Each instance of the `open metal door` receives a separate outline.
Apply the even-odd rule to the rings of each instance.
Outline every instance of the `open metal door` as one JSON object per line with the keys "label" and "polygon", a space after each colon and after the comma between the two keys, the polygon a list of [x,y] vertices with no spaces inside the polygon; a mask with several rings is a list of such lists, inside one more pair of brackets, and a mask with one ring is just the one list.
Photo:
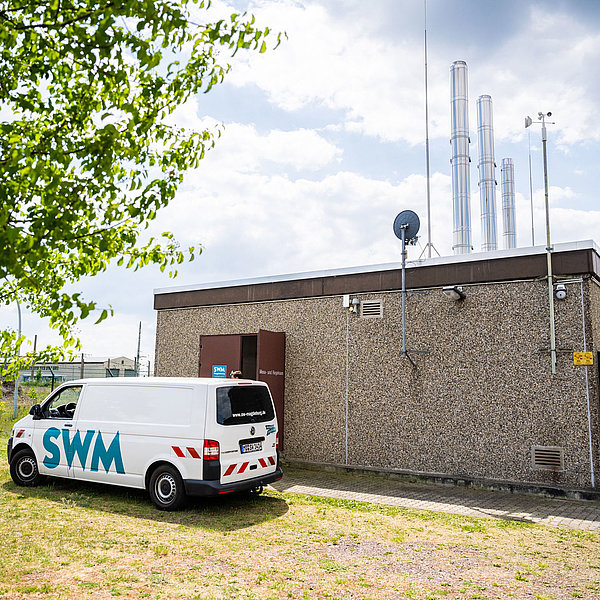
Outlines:
{"label": "open metal door", "polygon": [[231,371],[241,370],[241,357],[242,337],[239,335],[212,335],[200,337],[199,377],[213,377],[213,366],[224,366],[226,377],[229,377]]}
{"label": "open metal door", "polygon": [[257,338],[257,380],[267,383],[271,391],[277,414],[280,448],[283,449],[284,437],[284,392],[285,370],[285,333],[279,332],[273,332],[265,330],[259,330]]}

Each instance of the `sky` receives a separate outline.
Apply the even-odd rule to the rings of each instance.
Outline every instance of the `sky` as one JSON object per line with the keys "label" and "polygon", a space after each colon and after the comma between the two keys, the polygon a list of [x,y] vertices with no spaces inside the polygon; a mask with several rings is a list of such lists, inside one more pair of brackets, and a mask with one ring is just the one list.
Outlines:
{"label": "sky", "polygon": [[[391,228],[395,217],[401,210],[414,210],[422,220],[419,243],[409,249],[409,260],[419,259],[427,243],[424,46],[425,13],[423,0],[213,0],[212,11],[218,16],[246,10],[254,14],[258,25],[287,33],[287,39],[273,52],[237,54],[225,82],[210,92],[193,98],[172,116],[173,122],[192,130],[223,126],[221,138],[196,170],[188,172],[175,200],[152,223],[153,232],[171,231],[183,246],[201,244],[204,252],[193,262],[184,264],[174,280],[152,267],[133,273],[116,267],[77,286],[87,298],[114,309],[116,315],[98,326],[91,317],[76,326],[86,356],[135,356],[140,321],[142,366],[154,360],[156,314],[153,308],[153,289],[401,261],[400,245]],[[468,64],[473,252],[481,250],[476,103],[481,94],[492,95],[496,163],[509,156],[515,162],[517,247],[545,244],[544,184],[540,125],[524,129],[524,117],[551,112],[554,123],[548,125],[548,167],[551,234],[554,243],[593,239],[600,242],[600,204],[596,190],[600,167],[600,1],[568,0],[427,0],[431,218],[433,255],[452,256],[452,206],[450,164],[450,109],[449,68],[456,59]],[[23,313],[23,333],[42,344],[59,342],[57,336],[36,316]],[[16,328],[17,310],[12,307],[0,311],[4,325]],[[533,201],[533,238],[528,153],[531,146]],[[501,190],[497,189],[498,232],[501,241]]]}

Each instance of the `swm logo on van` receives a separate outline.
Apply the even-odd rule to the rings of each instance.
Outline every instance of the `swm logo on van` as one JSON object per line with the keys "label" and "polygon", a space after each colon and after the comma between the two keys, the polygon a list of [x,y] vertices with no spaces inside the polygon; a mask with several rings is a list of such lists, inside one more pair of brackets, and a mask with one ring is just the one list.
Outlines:
{"label": "swm logo on van", "polygon": [[76,454],[81,467],[85,470],[89,452],[95,435],[96,435],[89,466],[90,471],[97,472],[101,462],[107,474],[114,462],[116,473],[125,474],[120,445],[119,433],[117,432],[108,447],[105,446],[101,431],[87,430],[82,441],[80,430],[76,432],[71,440],[70,431],[66,429],[60,430],[52,426],[43,434],[43,446],[47,453],[42,462],[48,469],[56,468],[60,463],[61,452],[59,438],[61,440],[68,466],[72,468],[74,458]]}

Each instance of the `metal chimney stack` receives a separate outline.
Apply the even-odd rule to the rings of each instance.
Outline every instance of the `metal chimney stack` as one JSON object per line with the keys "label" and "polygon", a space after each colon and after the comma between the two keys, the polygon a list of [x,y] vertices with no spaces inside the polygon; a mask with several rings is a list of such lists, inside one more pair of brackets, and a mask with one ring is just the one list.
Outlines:
{"label": "metal chimney stack", "polygon": [[482,251],[491,251],[497,249],[496,200],[496,190],[494,148],[492,98],[488,95],[483,95],[478,98],[477,105],[479,158],[478,168],[479,176],[482,235]]}
{"label": "metal chimney stack", "polygon": [[464,61],[455,61],[450,68],[451,110],[451,146],[452,150],[451,161],[453,205],[453,250],[455,254],[461,254],[470,253],[472,249],[471,238],[470,187],[469,127],[468,122],[468,77],[467,66]]}
{"label": "metal chimney stack", "polygon": [[503,235],[505,249],[516,248],[516,223],[515,200],[514,166],[512,158],[502,158],[501,175],[502,205]]}

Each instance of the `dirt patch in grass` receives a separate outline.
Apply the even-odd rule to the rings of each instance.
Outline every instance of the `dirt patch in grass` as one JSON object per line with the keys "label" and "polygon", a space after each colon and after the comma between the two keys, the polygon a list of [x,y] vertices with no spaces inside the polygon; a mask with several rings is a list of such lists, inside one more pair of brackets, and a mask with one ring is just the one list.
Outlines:
{"label": "dirt patch in grass", "polygon": [[211,599],[360,599],[525,598],[551,599],[600,598],[600,537],[596,534],[500,520],[479,519],[268,491],[256,499],[228,497],[213,501],[195,501],[186,511],[165,514],[155,510],[142,492],[59,480],[34,489],[18,488],[11,483],[6,465],[5,438],[0,438],[0,533],[3,541],[0,556],[0,597],[6,599],[154,598]]}

